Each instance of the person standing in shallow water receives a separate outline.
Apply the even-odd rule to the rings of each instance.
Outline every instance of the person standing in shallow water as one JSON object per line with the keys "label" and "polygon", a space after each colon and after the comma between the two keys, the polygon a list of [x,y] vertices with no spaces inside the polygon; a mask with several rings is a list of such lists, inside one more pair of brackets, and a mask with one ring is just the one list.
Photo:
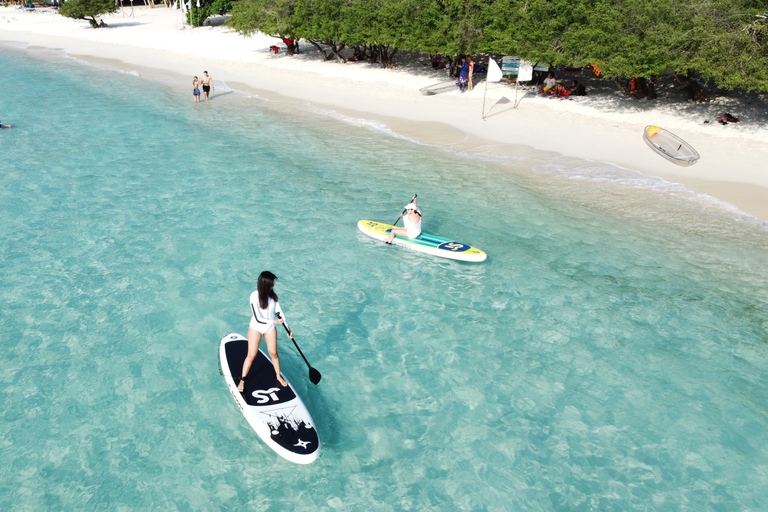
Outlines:
{"label": "person standing in shallow water", "polygon": [[194,76],[193,83],[193,94],[195,104],[200,102],[200,88],[199,90],[200,83],[197,76]]}
{"label": "person standing in shallow water", "polygon": [[[252,315],[248,331],[248,353],[244,362],[240,381],[238,385],[238,390],[243,393],[245,383],[252,365],[258,353],[262,337],[266,340],[268,352],[272,360],[278,384],[282,387],[287,386],[287,382],[281,375],[277,343],[277,333],[275,324],[285,324],[285,318],[274,290],[274,283],[277,278],[272,272],[264,271],[260,275],[257,282],[257,290],[250,295],[250,303]],[[293,333],[288,329],[289,338],[293,339]],[[278,313],[284,318],[276,318]]]}
{"label": "person standing in shallow water", "polygon": [[212,78],[207,71],[204,71],[203,76],[201,80],[203,90],[206,100],[208,100],[210,92],[214,88],[212,84]]}

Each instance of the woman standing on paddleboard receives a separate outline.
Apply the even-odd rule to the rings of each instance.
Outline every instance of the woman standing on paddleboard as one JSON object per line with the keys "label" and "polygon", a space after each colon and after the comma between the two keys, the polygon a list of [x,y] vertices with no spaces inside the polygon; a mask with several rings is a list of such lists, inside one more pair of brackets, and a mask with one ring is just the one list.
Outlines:
{"label": "woman standing on paddleboard", "polygon": [[421,223],[422,217],[418,207],[416,197],[414,197],[412,202],[405,206],[406,213],[400,215],[403,217],[404,228],[393,228],[390,232],[388,241],[385,243],[391,244],[396,235],[413,239],[421,235]]}
{"label": "woman standing on paddleboard", "polygon": [[[266,340],[268,351],[274,367],[278,384],[283,387],[287,386],[287,383],[280,373],[280,364],[277,347],[277,332],[274,324],[283,324],[285,319],[276,294],[273,290],[275,281],[277,277],[269,271],[265,271],[260,274],[257,284],[257,290],[250,295],[250,302],[252,314],[248,332],[248,353],[243,365],[242,376],[237,388],[242,393],[244,389],[244,384],[253,362],[257,355],[262,337]],[[292,332],[288,329],[288,335],[292,339]],[[282,318],[275,318],[278,312]]]}

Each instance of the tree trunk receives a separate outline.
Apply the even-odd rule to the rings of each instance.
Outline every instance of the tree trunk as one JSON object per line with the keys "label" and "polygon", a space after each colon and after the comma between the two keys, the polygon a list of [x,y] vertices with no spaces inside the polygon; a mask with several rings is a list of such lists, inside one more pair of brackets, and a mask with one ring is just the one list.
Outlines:
{"label": "tree trunk", "polygon": [[371,64],[374,64],[378,62],[378,58],[379,56],[374,46],[370,46],[366,45],[365,47],[366,57],[367,62]]}
{"label": "tree trunk", "polygon": [[345,60],[341,55],[341,51],[346,48],[346,44],[345,43],[341,43],[331,42],[330,45],[332,49],[332,54],[336,56],[340,61],[345,62]]}
{"label": "tree trunk", "polygon": [[315,40],[313,39],[308,39],[308,41],[320,51],[323,56],[323,60],[326,61],[330,60],[333,56],[333,53],[327,52],[326,49],[320,45],[325,43],[324,42]]}
{"label": "tree trunk", "polygon": [[614,82],[623,94],[627,95],[631,92],[630,91],[622,80],[618,78],[614,78],[613,80]]}
{"label": "tree trunk", "polygon": [[381,60],[385,68],[390,69],[395,69],[394,61],[394,57],[398,50],[397,48],[392,48],[392,52],[389,52],[389,46],[382,46],[382,51],[385,58]]}
{"label": "tree trunk", "polygon": [[648,95],[648,87],[647,80],[643,77],[633,77],[634,81],[634,89],[630,91],[630,95],[631,95],[639,99],[642,98],[646,98]]}
{"label": "tree trunk", "polygon": [[648,93],[646,97],[647,100],[652,100],[656,99],[657,95],[656,96],[655,85],[656,80],[655,78],[651,78],[648,83]]}
{"label": "tree trunk", "polygon": [[690,101],[699,102],[709,101],[709,99],[706,95],[702,87],[696,82],[692,80],[687,76],[674,73],[675,78],[679,85],[673,89],[672,93],[684,91],[688,96]]}
{"label": "tree trunk", "polygon": [[648,79],[644,77],[632,77],[628,83],[623,79],[615,78],[614,82],[619,88],[623,94],[634,97],[639,99],[644,98],[648,100],[652,100],[656,98],[655,85],[655,79]]}

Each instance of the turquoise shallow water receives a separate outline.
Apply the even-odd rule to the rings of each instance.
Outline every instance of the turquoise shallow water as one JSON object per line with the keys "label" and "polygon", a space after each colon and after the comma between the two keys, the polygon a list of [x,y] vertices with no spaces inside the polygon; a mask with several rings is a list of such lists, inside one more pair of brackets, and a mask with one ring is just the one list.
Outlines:
{"label": "turquoise shallow water", "polygon": [[[225,88],[208,104],[194,105],[186,83],[156,83],[131,75],[4,48],[0,58],[6,81],[0,101],[0,119],[16,126],[0,134],[0,270],[0,461],[0,509],[517,510],[766,510],[768,481],[768,232],[763,224],[677,188],[601,164],[532,156],[506,161],[460,155],[395,137],[378,125],[296,105],[293,113]],[[218,373],[217,346],[223,334],[247,330],[249,295],[264,268],[279,275],[277,290],[302,349],[324,378],[317,388],[308,382],[306,366],[280,333],[282,367],[311,411],[324,444],[321,459],[311,466],[292,465],[269,450],[243,420]],[[418,192],[427,230],[481,247],[490,255],[484,264],[464,264],[385,247],[356,230],[360,218],[393,222],[408,199]]]}

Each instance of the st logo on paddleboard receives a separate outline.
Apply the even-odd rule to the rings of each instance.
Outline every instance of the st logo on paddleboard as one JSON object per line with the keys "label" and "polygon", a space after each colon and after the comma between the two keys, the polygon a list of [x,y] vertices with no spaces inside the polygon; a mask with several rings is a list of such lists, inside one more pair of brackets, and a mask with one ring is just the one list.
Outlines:
{"label": "st logo on paddleboard", "polygon": [[273,387],[266,390],[255,390],[252,394],[253,397],[257,399],[256,404],[265,404],[271,400],[275,402],[279,401],[277,394],[281,389]]}
{"label": "st logo on paddleboard", "polygon": [[468,250],[470,246],[462,243],[456,242],[446,242],[439,245],[438,249],[446,250],[454,252],[462,252]]}

